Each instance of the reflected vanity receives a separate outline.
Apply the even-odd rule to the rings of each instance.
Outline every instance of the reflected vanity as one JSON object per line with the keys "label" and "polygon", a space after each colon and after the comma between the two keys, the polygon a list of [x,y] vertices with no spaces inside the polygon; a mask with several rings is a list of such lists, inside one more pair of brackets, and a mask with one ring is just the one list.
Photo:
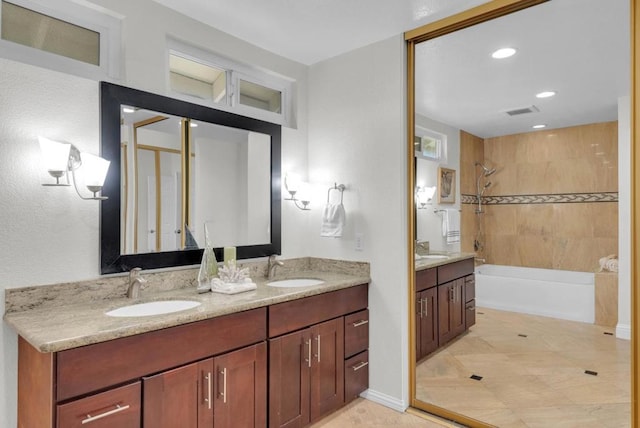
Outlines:
{"label": "reflected vanity", "polygon": [[280,253],[280,173],[281,126],[162,96],[103,82],[101,86],[101,155],[112,162],[103,192],[110,197],[102,203],[101,222],[101,274],[127,271],[134,267],[141,267],[145,269],[198,264],[204,247],[204,226],[206,222],[218,260],[222,260],[222,246],[237,246],[237,259],[246,259]]}

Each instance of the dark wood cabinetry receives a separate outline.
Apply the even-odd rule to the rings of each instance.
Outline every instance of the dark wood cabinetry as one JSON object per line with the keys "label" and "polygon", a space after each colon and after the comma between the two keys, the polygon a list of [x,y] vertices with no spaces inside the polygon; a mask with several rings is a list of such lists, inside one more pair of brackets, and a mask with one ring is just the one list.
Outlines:
{"label": "dark wood cabinetry", "polygon": [[[275,337],[269,338],[269,427],[302,427],[316,421],[342,406],[345,401],[345,391],[348,387],[349,395],[361,392],[368,386],[368,375],[365,380],[362,372],[358,373],[360,377],[354,382],[350,372],[349,384],[345,384],[345,370],[350,369],[344,359],[359,351],[359,357],[368,346],[368,311],[364,310],[367,306],[367,285],[356,287],[271,306],[269,310],[270,331]],[[316,321],[314,325],[309,325],[309,320]]]}
{"label": "dark wood cabinetry", "polygon": [[368,284],[364,284],[269,306],[53,353],[41,353],[19,337],[18,428],[70,428],[83,426],[137,428],[303,427],[336,410],[368,387]]}
{"label": "dark wood cabinetry", "polygon": [[417,362],[423,358],[459,335],[475,323],[475,287],[473,271],[474,267],[473,259],[467,259],[416,272],[415,329],[416,336],[415,343]]}
{"label": "dark wood cabinetry", "polygon": [[464,279],[458,279],[438,286],[438,324],[439,344],[443,345],[466,330],[465,329],[465,310],[464,287]]}
{"label": "dark wood cabinetry", "polygon": [[266,427],[266,343],[261,343],[243,349],[151,376],[143,379],[144,411],[143,428],[175,428],[252,427]]}

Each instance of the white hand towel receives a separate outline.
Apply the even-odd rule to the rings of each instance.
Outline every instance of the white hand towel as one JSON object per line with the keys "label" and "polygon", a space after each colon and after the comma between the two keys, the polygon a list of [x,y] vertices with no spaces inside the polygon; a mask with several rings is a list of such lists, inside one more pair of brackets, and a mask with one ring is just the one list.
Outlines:
{"label": "white hand towel", "polygon": [[460,215],[458,210],[454,209],[446,209],[443,214],[442,231],[443,235],[446,239],[446,243],[449,244],[460,242]]}
{"label": "white hand towel", "polygon": [[328,204],[324,207],[322,220],[321,231],[320,235],[323,237],[341,237],[346,220],[346,213],[343,204],[334,204],[326,203]]}

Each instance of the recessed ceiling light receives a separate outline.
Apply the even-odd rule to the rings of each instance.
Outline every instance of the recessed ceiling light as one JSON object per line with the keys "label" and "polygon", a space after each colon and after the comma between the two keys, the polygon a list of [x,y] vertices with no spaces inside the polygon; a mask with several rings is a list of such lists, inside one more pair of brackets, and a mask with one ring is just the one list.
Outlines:
{"label": "recessed ceiling light", "polygon": [[512,48],[501,48],[492,53],[492,57],[495,59],[502,59],[507,58],[512,56],[516,53],[516,49]]}
{"label": "recessed ceiling light", "polygon": [[124,113],[134,113],[135,111],[135,109],[131,107],[125,106],[124,105],[123,109],[122,109]]}
{"label": "recessed ceiling light", "polygon": [[540,124],[532,126],[533,129],[539,129],[546,128],[547,125],[545,124]]}
{"label": "recessed ceiling light", "polygon": [[547,98],[556,95],[556,92],[554,91],[544,91],[537,94],[536,95],[537,98]]}

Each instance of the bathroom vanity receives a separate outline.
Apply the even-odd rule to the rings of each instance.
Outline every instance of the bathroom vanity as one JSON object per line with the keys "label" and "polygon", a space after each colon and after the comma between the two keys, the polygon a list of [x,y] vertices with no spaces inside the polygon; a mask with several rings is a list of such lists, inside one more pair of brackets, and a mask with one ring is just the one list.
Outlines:
{"label": "bathroom vanity", "polygon": [[325,282],[321,285],[303,288],[276,288],[259,283],[256,291],[231,296],[208,294],[199,295],[191,288],[161,294],[162,299],[188,296],[202,304],[197,308],[171,314],[136,318],[113,318],[104,313],[116,304],[131,303],[125,299],[81,305],[6,313],[5,320],[19,333],[18,413],[19,427],[39,428],[100,427],[186,427],[303,427],[334,411],[355,398],[368,387],[368,277],[322,272],[306,273]]}
{"label": "bathroom vanity", "polygon": [[425,259],[416,261],[415,289],[416,295],[416,335],[415,339],[416,347],[416,360],[419,361],[463,333],[475,323],[475,295],[474,262],[473,255],[459,254],[443,259]]}

